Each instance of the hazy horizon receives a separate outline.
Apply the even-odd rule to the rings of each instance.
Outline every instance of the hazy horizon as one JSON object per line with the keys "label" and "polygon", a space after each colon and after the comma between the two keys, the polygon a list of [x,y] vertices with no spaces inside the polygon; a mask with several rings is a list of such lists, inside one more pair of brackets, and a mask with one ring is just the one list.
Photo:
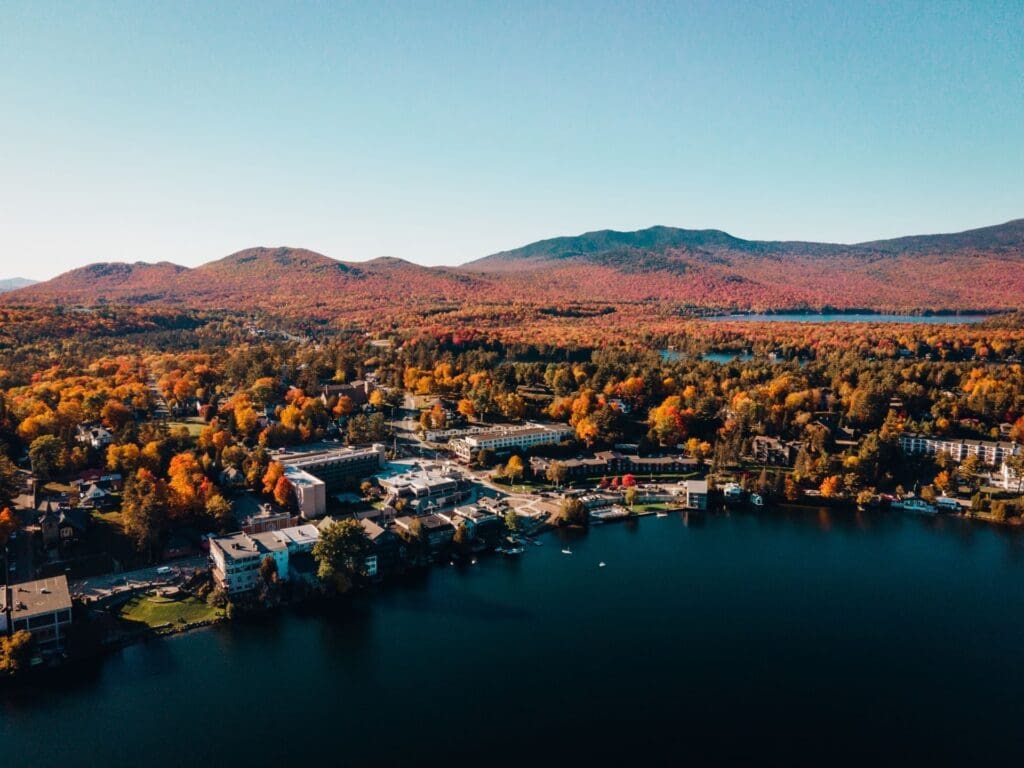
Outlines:
{"label": "hazy horizon", "polygon": [[351,263],[390,255],[424,265],[455,265],[539,240],[602,229],[637,230],[655,223],[694,229],[721,229],[740,238],[848,243],[979,228],[1024,216],[1024,163],[1019,126],[1024,124],[1024,15],[1015,1],[978,5],[795,2],[769,8],[708,2],[644,4],[562,2],[509,5],[385,3],[362,6],[287,6],[275,3],[74,6],[42,3],[4,7],[5,44],[0,50],[0,95],[8,109],[0,125],[5,171],[0,180],[1,276],[45,279],[92,262],[165,260],[191,267],[256,244],[290,243]]}

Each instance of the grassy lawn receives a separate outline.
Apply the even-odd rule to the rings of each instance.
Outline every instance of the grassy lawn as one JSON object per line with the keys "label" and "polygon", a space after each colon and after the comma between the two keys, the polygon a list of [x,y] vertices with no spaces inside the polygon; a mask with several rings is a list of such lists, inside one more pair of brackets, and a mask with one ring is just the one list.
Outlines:
{"label": "grassy lawn", "polygon": [[197,418],[197,419],[167,421],[168,428],[173,432],[183,427],[187,428],[190,437],[197,438],[205,424],[202,420]]}
{"label": "grassy lawn", "polygon": [[119,613],[119,618],[129,622],[144,624],[152,628],[167,624],[175,624],[182,620],[189,623],[219,618],[223,615],[223,611],[193,597],[167,598],[151,594],[135,597],[123,606]]}
{"label": "grassy lawn", "polygon": [[680,509],[677,504],[664,502],[657,502],[653,503],[638,503],[629,509],[636,512],[657,511],[667,511]]}

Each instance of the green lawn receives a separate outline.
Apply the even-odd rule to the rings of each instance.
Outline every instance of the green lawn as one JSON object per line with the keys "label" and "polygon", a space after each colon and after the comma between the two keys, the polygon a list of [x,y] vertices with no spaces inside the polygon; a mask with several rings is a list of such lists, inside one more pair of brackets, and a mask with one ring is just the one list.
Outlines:
{"label": "green lawn", "polygon": [[635,512],[658,511],[667,511],[680,509],[679,504],[664,502],[656,502],[652,503],[638,503],[634,505],[630,509]]}
{"label": "green lawn", "polygon": [[119,618],[125,621],[144,624],[152,628],[183,621],[189,623],[220,618],[223,614],[222,610],[211,606],[195,597],[167,598],[150,594],[135,597],[123,606],[119,613]]}
{"label": "green lawn", "polygon": [[202,429],[206,425],[202,420],[197,418],[197,419],[167,421],[168,428],[173,432],[182,427],[186,427],[191,438],[197,438]]}

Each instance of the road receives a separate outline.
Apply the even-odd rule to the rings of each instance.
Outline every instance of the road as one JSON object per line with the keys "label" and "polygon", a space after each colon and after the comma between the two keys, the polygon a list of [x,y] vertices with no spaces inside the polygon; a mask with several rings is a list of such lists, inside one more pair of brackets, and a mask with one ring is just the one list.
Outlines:
{"label": "road", "polygon": [[[191,558],[179,560],[167,565],[157,566],[119,574],[109,574],[72,581],[69,586],[73,596],[96,600],[120,593],[135,591],[140,589],[167,586],[177,583],[180,578],[194,570],[205,570],[208,566],[207,557],[204,555]],[[161,573],[165,569],[170,569],[165,573]]]}

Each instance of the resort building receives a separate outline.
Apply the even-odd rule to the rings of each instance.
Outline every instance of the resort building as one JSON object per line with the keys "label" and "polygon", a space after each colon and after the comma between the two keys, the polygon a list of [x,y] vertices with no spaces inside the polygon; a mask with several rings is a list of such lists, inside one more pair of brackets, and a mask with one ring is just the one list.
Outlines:
{"label": "resort building", "polygon": [[987,441],[968,439],[952,439],[916,434],[902,434],[899,439],[900,448],[905,454],[934,456],[943,453],[959,463],[971,455],[976,455],[987,465],[998,466],[1011,456],[1021,453],[1022,448],[1019,444],[1003,441]]}
{"label": "resort building", "polygon": [[210,538],[210,555],[213,576],[218,584],[231,596],[255,589],[259,585],[260,566],[266,556],[271,556],[275,562],[279,579],[285,581],[291,577],[291,559],[299,554],[311,552],[319,534],[317,527],[310,524],[253,534],[237,533]]}
{"label": "resort building", "polygon": [[336,447],[328,444],[322,448],[300,452],[286,452],[278,455],[274,458],[285,466],[305,471],[324,482],[326,487],[325,492],[332,492],[356,485],[359,481],[377,473],[385,465],[385,445],[379,444],[360,448]]}
{"label": "resort building", "polygon": [[0,635],[7,636],[22,630],[31,632],[38,651],[43,655],[59,653],[64,650],[67,632],[72,622],[71,599],[66,576],[60,576],[7,586],[0,586]]}
{"label": "resort building", "polygon": [[572,437],[575,431],[566,424],[531,424],[521,428],[494,430],[469,435],[451,441],[448,446],[462,461],[470,462],[480,450],[489,450],[498,455],[507,454],[517,451],[526,451],[535,446],[557,444]]}
{"label": "resort building", "polygon": [[454,472],[436,472],[428,470],[413,470],[399,474],[378,478],[378,482],[385,492],[388,500],[392,504],[400,499],[405,501],[407,509],[417,512],[439,509],[452,506],[468,499],[472,496],[474,486],[469,480]]}
{"label": "resort building", "polygon": [[617,451],[601,451],[591,457],[560,460],[534,456],[530,460],[530,469],[535,476],[544,477],[552,464],[557,464],[564,468],[568,479],[629,474],[640,476],[648,475],[678,474],[697,471],[700,462],[693,458],[681,456],[653,456],[643,457],[621,453]]}

